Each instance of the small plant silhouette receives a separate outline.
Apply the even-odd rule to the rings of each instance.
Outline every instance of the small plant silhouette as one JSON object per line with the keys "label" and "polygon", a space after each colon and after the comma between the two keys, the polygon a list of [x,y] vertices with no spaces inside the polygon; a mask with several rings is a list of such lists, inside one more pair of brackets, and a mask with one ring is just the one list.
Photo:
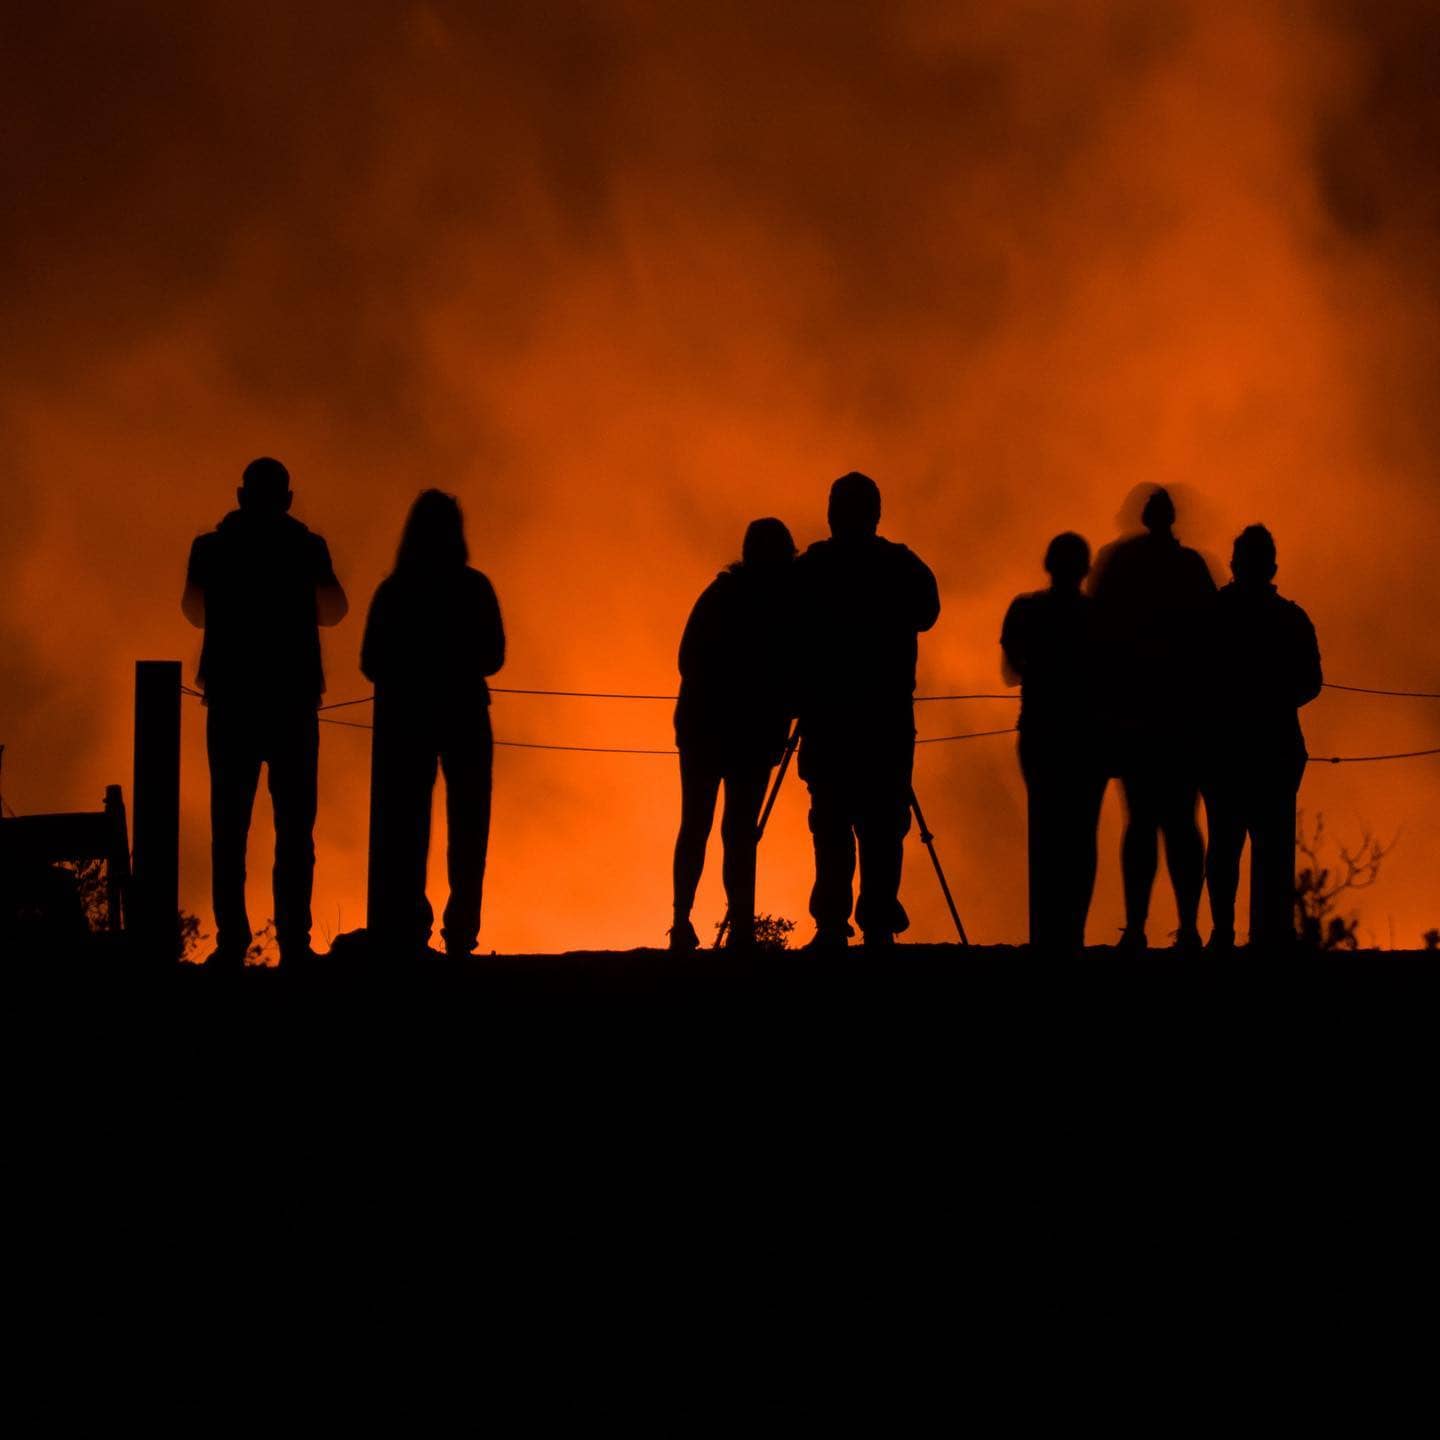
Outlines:
{"label": "small plant silhouette", "polygon": [[1378,879],[1383,858],[1393,849],[1395,841],[1383,845],[1367,830],[1362,833],[1361,842],[1353,851],[1344,846],[1338,846],[1339,865],[1322,864],[1321,856],[1326,840],[1324,813],[1317,813],[1313,827],[1307,832],[1303,811],[1297,815],[1296,847],[1305,862],[1296,876],[1295,902],[1297,931],[1302,946],[1318,951],[1357,950],[1359,915],[1336,913],[1342,894],[1369,888]]}
{"label": "small plant silhouette", "polygon": [[[755,946],[766,951],[780,951],[788,948],[789,938],[797,923],[787,918],[766,914],[756,916],[754,928]],[[728,924],[728,919],[722,919],[716,926],[717,945],[722,938]]]}
{"label": "small plant silhouette", "polygon": [[1440,927],[1434,927],[1425,932],[1423,936],[1424,946],[1427,951],[1440,951]]}
{"label": "small plant silhouette", "polygon": [[273,918],[269,918],[254,936],[245,956],[245,964],[265,966],[278,964],[278,942]]}

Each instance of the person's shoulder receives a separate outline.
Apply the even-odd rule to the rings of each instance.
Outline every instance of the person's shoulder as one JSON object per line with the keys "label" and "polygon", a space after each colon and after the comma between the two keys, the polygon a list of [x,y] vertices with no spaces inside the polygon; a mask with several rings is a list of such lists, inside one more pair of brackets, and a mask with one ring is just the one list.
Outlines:
{"label": "person's shoulder", "polygon": [[1047,589],[1038,589],[1020,593],[1013,598],[1008,608],[1009,613],[1019,615],[1034,611],[1044,607],[1048,602],[1047,597],[1052,593]]}
{"label": "person's shoulder", "polygon": [[1313,622],[1301,603],[1275,592],[1275,602],[1277,607],[1289,622],[1298,626],[1311,627]]}
{"label": "person's shoulder", "polygon": [[884,564],[893,573],[904,573],[909,579],[923,583],[927,580],[933,580],[933,571],[920,555],[905,543],[877,536],[878,550]]}
{"label": "person's shoulder", "polygon": [[1182,560],[1196,576],[1202,576],[1213,586],[1214,580],[1209,563],[1201,551],[1182,544],[1180,550]]}

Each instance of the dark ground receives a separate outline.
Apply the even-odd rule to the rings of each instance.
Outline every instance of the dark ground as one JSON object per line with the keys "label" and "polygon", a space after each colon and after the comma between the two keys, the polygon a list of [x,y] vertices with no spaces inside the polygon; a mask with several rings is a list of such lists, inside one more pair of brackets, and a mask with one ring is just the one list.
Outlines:
{"label": "dark ground", "polygon": [[[920,1386],[941,1382],[958,1414],[971,1412],[970,1386],[1002,1387],[1013,1420],[1040,1404],[1134,1406],[1151,1379],[1171,1387],[1155,1423],[1218,1405],[1218,1391],[1255,1380],[1332,1388],[1374,1350],[1391,1369],[1383,1395],[1367,1387],[1366,1417],[1379,1415],[1407,1374],[1434,1369],[1437,955],[1419,953],[1183,960],[1162,950],[1136,960],[1098,949],[1065,966],[1013,949],[904,946],[884,956],[606,954],[477,958],[400,974],[323,962],[312,974],[135,973],[112,959],[62,967],[15,963],[8,1012],[15,1259],[39,1265],[31,1331],[75,1345],[165,1345],[201,1367],[262,1351],[275,1366],[353,1368],[373,1352],[382,1378],[411,1344],[439,1377],[508,1367],[514,1353],[624,1351],[607,1384],[655,1388],[704,1366],[676,1419],[711,1412],[766,1367],[843,1406],[898,1352],[883,1413],[893,1421]],[[546,1404],[580,1382],[549,1377]]]}

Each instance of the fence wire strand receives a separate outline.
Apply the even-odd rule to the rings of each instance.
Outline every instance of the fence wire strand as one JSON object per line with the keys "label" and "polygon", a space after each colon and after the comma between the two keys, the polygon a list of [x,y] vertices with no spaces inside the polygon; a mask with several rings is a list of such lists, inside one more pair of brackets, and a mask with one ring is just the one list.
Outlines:
{"label": "fence wire strand", "polygon": [[[577,745],[495,739],[497,747],[572,753],[674,756],[679,752],[672,748]],[[492,693],[571,698],[670,701],[674,696],[644,693],[569,691],[491,686]],[[1311,756],[1311,763],[1333,765],[1392,761],[1440,755],[1440,747],[1411,751],[1356,755]],[[1018,733],[1018,727],[1008,727],[938,736],[916,737],[916,745],[958,742]],[[1440,692],[1384,690],[1326,682],[1326,688],[1363,694],[1411,698],[1440,698]],[[915,697],[917,701],[1019,699],[1015,695],[992,692],[974,692]],[[320,712],[320,723],[370,732],[374,724],[335,718]],[[319,706],[321,712],[372,703],[373,694]],[[186,696],[203,700],[201,692],[182,683],[180,690]]]}

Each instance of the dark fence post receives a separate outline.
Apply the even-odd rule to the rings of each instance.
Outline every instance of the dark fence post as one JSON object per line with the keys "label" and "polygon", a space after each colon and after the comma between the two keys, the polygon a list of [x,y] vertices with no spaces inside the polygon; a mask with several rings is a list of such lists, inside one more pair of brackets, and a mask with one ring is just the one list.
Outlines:
{"label": "dark fence post", "polygon": [[178,892],[181,689],[181,664],[177,661],[140,661],[136,662],[133,803],[133,851],[129,914],[135,956],[151,964],[176,962],[179,950]]}

